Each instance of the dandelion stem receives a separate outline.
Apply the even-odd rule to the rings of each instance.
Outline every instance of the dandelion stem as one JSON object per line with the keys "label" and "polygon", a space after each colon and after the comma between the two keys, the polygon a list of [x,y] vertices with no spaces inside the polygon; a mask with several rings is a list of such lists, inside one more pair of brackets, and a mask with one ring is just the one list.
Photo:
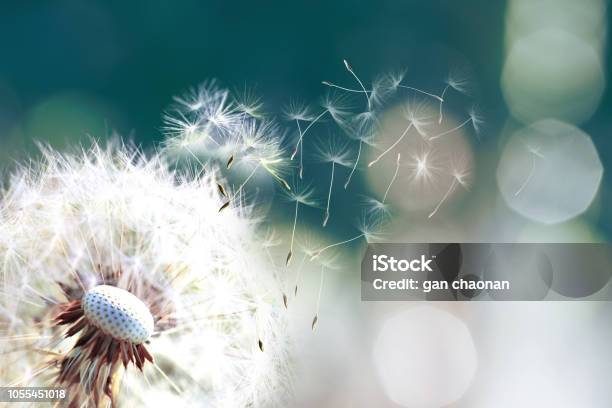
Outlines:
{"label": "dandelion stem", "polygon": [[398,152],[396,164],[396,168],[393,176],[387,188],[383,197],[382,204],[385,204],[388,194],[393,184],[397,177],[399,171],[401,154],[399,153]]}
{"label": "dandelion stem", "polygon": [[365,235],[366,234],[362,233],[358,235],[346,240],[332,244],[331,244],[316,251],[316,253],[311,257],[311,261],[315,259],[319,256],[325,251],[334,247],[340,246],[351,242],[361,238],[365,236]]}
{"label": "dandelion stem", "polygon": [[234,194],[234,197],[241,192],[244,187],[249,181],[253,176],[259,167],[261,163],[260,161],[254,168],[249,175],[243,182],[239,187]]}
{"label": "dandelion stem", "polygon": [[260,160],[260,163],[265,170],[271,175],[288,190],[289,190],[290,192],[291,188],[285,179],[278,175],[277,171],[276,171],[271,168],[270,167],[268,162],[267,164],[264,160]]}
{"label": "dandelion stem", "polygon": [[472,121],[472,117],[468,117],[465,121],[453,128],[436,135],[429,138],[428,140],[431,141],[448,134],[453,132],[463,127]]}
{"label": "dandelion stem", "polygon": [[301,128],[300,121],[296,119],[296,123],[298,128],[298,131],[300,136],[300,140],[297,147],[298,148],[300,149],[300,155],[299,174],[299,178],[303,180],[303,141],[301,141],[302,133]]}
{"label": "dandelion stem", "polygon": [[296,200],[295,207],[294,217],[292,230],[289,253],[287,257],[286,264],[288,265],[292,255],[296,228],[298,216],[299,202],[300,201]]}
{"label": "dandelion stem", "polygon": [[319,288],[317,301],[316,306],[316,310],[315,315],[313,319],[311,327],[314,332],[314,330],[318,321],[318,318],[320,310],[320,306],[325,274],[325,266],[321,265],[320,283]]}
{"label": "dandelion stem", "polygon": [[304,137],[310,128],[322,118],[325,114],[329,112],[329,110],[325,109],[311,122],[309,124],[303,132],[301,132],[299,139],[293,152],[290,158],[292,160],[293,160],[299,149],[299,148],[301,144],[303,148],[303,144],[302,142]]}
{"label": "dandelion stem", "polygon": [[368,111],[371,111],[371,103],[369,94],[366,90],[361,80],[360,79],[353,70],[349,63],[345,59],[344,62],[346,68],[352,75],[356,80],[362,89],[365,95],[367,101]]}
{"label": "dandelion stem", "polygon": [[155,363],[153,363],[153,365],[161,375],[177,393],[177,394],[181,395],[182,393],[181,389],[173,382],[159,366]]}
{"label": "dandelion stem", "polygon": [[450,85],[446,85],[443,91],[439,100],[439,116],[438,123],[441,124],[443,120],[443,106],[444,98],[445,94],[449,88]]}
{"label": "dandelion stem", "polygon": [[453,181],[448,189],[440,201],[436,206],[432,212],[428,215],[428,219],[434,216],[437,212],[443,203],[448,197],[454,189],[456,186],[457,182],[457,178],[453,178]]}
{"label": "dandelion stem", "polygon": [[359,162],[362,149],[363,142],[361,139],[359,142],[357,156],[355,162],[344,186],[345,190],[347,188],[350,182]]}
{"label": "dandelion stem", "polygon": [[516,192],[515,192],[514,196],[518,196],[528,184],[530,181],[535,171],[536,163],[536,155],[532,153],[532,158],[531,167],[527,177],[525,180]]}
{"label": "dandelion stem", "polygon": [[335,167],[335,163],[336,162],[332,161],[332,168],[331,173],[330,184],[328,194],[326,209],[324,218],[322,226],[325,227],[327,224],[330,216],[330,212],[329,207],[330,209],[331,196],[333,187],[334,177]]}
{"label": "dandelion stem", "polygon": [[441,103],[443,102],[443,98],[442,97],[429,92],[427,92],[418,88],[413,87],[404,85],[398,85],[399,88],[402,88],[412,90],[419,93],[429,96],[437,100]]}
{"label": "dandelion stem", "polygon": [[356,93],[364,93],[368,94],[372,93],[372,90],[368,90],[362,89],[364,90],[358,89],[354,89],[345,87],[326,81],[322,81],[322,85],[323,84],[330,87],[339,89],[344,91]]}
{"label": "dandelion stem", "polygon": [[306,259],[307,255],[305,252],[301,260],[297,271],[296,274],[295,286],[294,291],[294,296],[297,296],[298,286],[300,282],[304,264]]}
{"label": "dandelion stem", "polygon": [[379,160],[389,152],[395,148],[403,139],[407,134],[410,129],[411,129],[413,125],[412,121],[398,139],[388,148],[375,159],[368,164],[368,167],[370,167],[377,163]]}

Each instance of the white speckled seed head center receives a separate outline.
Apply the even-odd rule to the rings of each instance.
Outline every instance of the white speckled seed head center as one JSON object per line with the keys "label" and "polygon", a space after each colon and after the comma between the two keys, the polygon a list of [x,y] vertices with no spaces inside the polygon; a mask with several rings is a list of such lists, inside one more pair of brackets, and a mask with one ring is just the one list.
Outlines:
{"label": "white speckled seed head center", "polygon": [[113,286],[105,285],[99,285],[86,292],[82,299],[82,306],[85,317],[94,325],[117,340],[126,340],[138,345],[146,340],[152,335],[154,324],[153,317],[145,304],[130,292]]}

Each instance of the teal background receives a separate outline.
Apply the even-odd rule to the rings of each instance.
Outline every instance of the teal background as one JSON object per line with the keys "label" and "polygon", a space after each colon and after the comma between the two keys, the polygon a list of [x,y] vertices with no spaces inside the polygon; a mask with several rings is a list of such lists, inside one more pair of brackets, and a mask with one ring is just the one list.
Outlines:
{"label": "teal background", "polygon": [[[439,89],[449,67],[457,61],[467,61],[474,70],[478,97],[488,122],[483,141],[475,147],[484,155],[496,151],[500,142],[496,136],[508,115],[500,89],[506,4],[502,1],[392,1],[206,1],[87,2],[72,1],[7,3],[0,6],[0,161],[4,166],[35,151],[34,140],[44,140],[59,147],[85,140],[88,134],[101,139],[115,131],[145,147],[151,147],[161,140],[161,113],[176,95],[208,78],[216,78],[231,88],[255,87],[270,111],[277,111],[293,97],[314,102],[324,91],[321,80],[348,83],[342,60],[346,57],[365,80],[393,68],[406,67],[411,79],[425,89]],[[610,92],[606,90],[597,112],[581,128],[591,135],[606,169],[611,160],[612,104]],[[611,192],[610,178],[605,172],[601,193],[601,214],[599,228],[607,234],[612,233]],[[313,174],[324,185],[328,178],[324,172]],[[610,66],[610,50],[606,46],[604,66]],[[339,197],[338,205],[343,206],[351,201],[351,197]],[[358,209],[343,213],[347,220],[356,216]]]}

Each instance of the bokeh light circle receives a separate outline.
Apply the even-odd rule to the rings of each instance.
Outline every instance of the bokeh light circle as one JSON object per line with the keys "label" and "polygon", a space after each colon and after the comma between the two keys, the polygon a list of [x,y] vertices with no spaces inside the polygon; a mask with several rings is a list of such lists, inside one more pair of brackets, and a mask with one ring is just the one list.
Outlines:
{"label": "bokeh light circle", "polygon": [[556,28],[546,28],[517,39],[509,50],[502,73],[502,87],[505,99],[514,117],[526,123],[547,117],[555,117],[573,123],[580,123],[590,118],[599,104],[605,85],[605,78],[599,55],[592,45],[572,33]]}
{"label": "bokeh light circle", "polygon": [[470,385],[477,370],[477,354],[471,333],[463,322],[449,313],[429,306],[424,306],[404,311],[389,318],[383,325],[374,344],[373,357],[379,379],[389,399],[404,407],[436,408],[450,404],[461,398]]}
{"label": "bokeh light circle", "polygon": [[[410,130],[397,146],[382,159],[367,169],[365,174],[373,196],[382,199],[396,170],[398,152],[402,156],[396,180],[388,192],[387,203],[403,211],[420,212],[428,214],[445,195],[453,182],[453,166],[459,164],[460,169],[468,169],[465,180],[468,185],[473,181],[476,168],[473,150],[468,138],[473,137],[471,126],[463,126],[433,141],[426,141],[427,137],[443,133],[455,128],[465,121],[468,114],[464,117],[447,112],[443,123],[439,124],[435,121],[428,121],[424,136],[414,129]],[[405,104],[401,104],[387,110],[383,115],[375,146],[364,147],[363,162],[369,163],[386,149],[396,143],[406,129],[408,122],[405,116]],[[440,210],[440,216],[457,204],[467,191],[465,187],[459,186],[451,191]],[[437,118],[438,112],[436,105],[423,102],[419,105],[420,115],[429,118]],[[427,177],[417,177],[417,162],[427,156]]]}
{"label": "bokeh light circle", "polygon": [[498,185],[503,198],[510,208],[524,216],[535,221],[550,224],[566,221],[584,212],[592,202],[597,192],[602,178],[603,168],[597,152],[589,136],[574,126],[552,119],[544,119],[513,134],[504,149],[497,170]]}

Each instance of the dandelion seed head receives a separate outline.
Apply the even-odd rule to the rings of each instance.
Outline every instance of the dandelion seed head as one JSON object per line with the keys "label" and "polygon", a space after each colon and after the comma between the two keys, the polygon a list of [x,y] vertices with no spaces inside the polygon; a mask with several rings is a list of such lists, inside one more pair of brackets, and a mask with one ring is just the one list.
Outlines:
{"label": "dandelion seed head", "polygon": [[304,102],[293,99],[289,103],[283,110],[283,114],[286,119],[292,121],[300,121],[309,122],[315,119],[316,115],[314,115],[311,107]]}
{"label": "dandelion seed head", "polygon": [[378,215],[382,215],[386,216],[390,215],[390,207],[388,203],[384,203],[376,198],[368,196],[364,196],[362,200],[363,204],[366,208],[366,212],[370,215],[370,214],[375,216]]}
{"label": "dandelion seed head", "polygon": [[260,119],[264,117],[263,110],[264,105],[261,97],[256,93],[255,88],[251,88],[245,87],[242,91],[238,92],[235,98],[236,102],[236,109],[240,112],[248,116],[248,117]]}
{"label": "dandelion seed head", "polygon": [[428,148],[425,148],[413,153],[408,161],[407,165],[411,170],[413,181],[417,182],[423,185],[431,185],[435,183],[438,176],[442,169],[442,168],[436,156],[434,151]]}
{"label": "dandelion seed head", "polygon": [[323,141],[320,141],[316,147],[317,156],[320,161],[328,163],[334,163],[341,166],[347,167],[351,166],[352,162],[351,158],[352,154],[351,150],[347,143],[335,137],[331,137]]}
{"label": "dandelion seed head", "polygon": [[283,192],[289,201],[296,202],[303,205],[307,206],[314,207],[319,205],[319,201],[315,197],[315,191],[313,186],[309,184],[300,183],[296,181],[292,185],[290,190]]}
{"label": "dandelion seed head", "polygon": [[483,126],[485,122],[484,117],[480,112],[477,106],[473,105],[468,112],[468,114],[470,118],[472,126],[477,135],[480,135]]}
{"label": "dandelion seed head", "polygon": [[419,101],[408,101],[404,106],[404,116],[412,125],[423,138],[427,138],[427,133],[426,128],[432,124],[432,117],[428,113],[429,106],[427,102],[423,100]]}
{"label": "dandelion seed head", "polygon": [[364,212],[359,220],[357,224],[357,229],[362,233],[365,240],[369,243],[381,239],[382,235],[382,230],[384,226],[387,219],[386,214],[381,212],[377,213],[372,213]]}
{"label": "dandelion seed head", "polygon": [[444,82],[450,87],[460,93],[468,95],[470,92],[470,82],[468,73],[465,68],[458,67],[454,67],[449,73]]}
{"label": "dandelion seed head", "polygon": [[403,81],[406,74],[406,70],[397,70],[388,73],[384,77],[384,81],[387,87],[391,92],[395,92]]}
{"label": "dandelion seed head", "polygon": [[[112,400],[123,406],[138,406],[151,389],[170,397],[178,394],[185,405],[206,402],[217,406],[231,394],[240,406],[269,406],[288,393],[291,372],[288,367],[285,322],[277,300],[280,286],[271,273],[273,268],[259,254],[262,250],[251,214],[235,205],[218,214],[222,199],[217,188],[217,175],[212,171],[195,180],[170,171],[164,160],[116,143],[75,154],[60,154],[45,147],[42,160],[16,170],[0,199],[0,294],[0,311],[9,324],[0,328],[0,352],[15,363],[0,367],[0,381],[4,384],[43,386],[55,384],[69,388],[70,399],[77,406],[98,406]],[[257,345],[258,338],[267,346],[263,353]],[[117,392],[120,383],[129,393]]]}
{"label": "dandelion seed head", "polygon": [[467,160],[461,157],[454,156],[451,161],[451,169],[450,173],[455,180],[462,186],[467,189],[469,188],[471,173],[471,169]]}
{"label": "dandelion seed head", "polygon": [[321,105],[329,114],[332,118],[338,125],[342,127],[346,127],[348,123],[349,118],[351,114],[351,106],[348,98],[344,95],[337,93],[332,92],[328,92],[324,97],[321,103]]}

